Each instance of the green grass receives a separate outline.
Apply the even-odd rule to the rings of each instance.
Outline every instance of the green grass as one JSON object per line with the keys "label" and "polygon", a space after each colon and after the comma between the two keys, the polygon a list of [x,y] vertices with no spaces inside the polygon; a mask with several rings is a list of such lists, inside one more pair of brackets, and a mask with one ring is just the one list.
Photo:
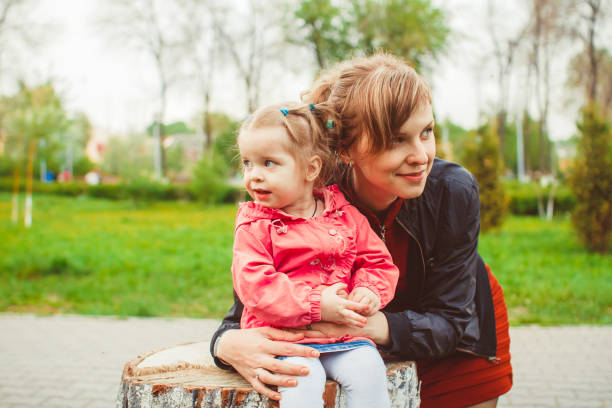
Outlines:
{"label": "green grass", "polygon": [[612,324],[612,257],[589,253],[580,245],[568,219],[556,219],[552,222],[543,221],[535,217],[509,217],[501,231],[493,232],[481,236],[479,251],[504,288],[511,324],[537,323],[546,325],[559,324]]}
{"label": "green grass", "polygon": [[0,195],[0,311],[28,311],[40,313],[70,313],[116,315],[219,317],[231,306],[231,250],[235,209],[233,205],[211,208],[206,208],[196,204],[179,202],[138,205],[127,201],[117,202],[84,198],[66,198],[40,195],[34,198],[34,224],[28,231],[21,225],[15,227],[9,222],[10,206],[9,194]]}
{"label": "green grass", "polygon": [[[206,208],[198,204],[177,202],[140,204],[127,201],[114,201],[41,195],[35,196],[34,226],[27,231],[22,225],[15,226],[10,223],[10,195],[0,193],[0,311],[152,316],[221,317],[231,305],[231,250],[235,205]],[[579,245],[567,219],[559,219],[549,222],[530,217],[512,217],[507,220],[503,230],[483,235],[480,242],[480,252],[504,287],[512,324],[534,323],[545,324],[612,324],[612,257],[586,253]]]}

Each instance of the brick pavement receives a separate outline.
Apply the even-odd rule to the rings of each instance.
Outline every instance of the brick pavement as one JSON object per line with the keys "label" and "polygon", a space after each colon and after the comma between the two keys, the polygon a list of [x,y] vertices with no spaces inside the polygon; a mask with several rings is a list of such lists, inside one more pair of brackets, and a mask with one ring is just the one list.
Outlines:
{"label": "brick pavement", "polygon": [[[0,407],[112,407],[124,363],[142,353],[185,342],[208,340],[218,324],[216,320],[196,319],[131,318],[121,319],[106,317],[62,316],[39,317],[28,315],[0,314]],[[503,408],[526,407],[612,407],[612,326],[549,327],[526,326],[511,328],[511,349],[515,375],[515,385],[510,393],[501,398],[499,406]]]}

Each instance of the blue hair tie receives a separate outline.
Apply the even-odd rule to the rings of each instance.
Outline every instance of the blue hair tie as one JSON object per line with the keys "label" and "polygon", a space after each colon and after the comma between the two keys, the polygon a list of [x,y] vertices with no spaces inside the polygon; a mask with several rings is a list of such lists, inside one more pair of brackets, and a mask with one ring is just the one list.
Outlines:
{"label": "blue hair tie", "polygon": [[309,103],[310,110],[313,111],[316,109],[315,105],[311,103],[310,105]]}
{"label": "blue hair tie", "polygon": [[334,120],[330,119],[327,122],[326,127],[329,129],[333,129],[334,127]]}
{"label": "blue hair tie", "polygon": [[289,112],[290,111],[286,108],[280,108],[280,110],[283,114],[284,116],[288,116],[287,115]]}

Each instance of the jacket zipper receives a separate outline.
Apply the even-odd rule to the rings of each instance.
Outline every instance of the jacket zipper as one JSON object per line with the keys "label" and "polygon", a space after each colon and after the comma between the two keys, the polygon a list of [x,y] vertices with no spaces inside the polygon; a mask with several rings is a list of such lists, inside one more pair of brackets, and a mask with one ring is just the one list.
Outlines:
{"label": "jacket zipper", "polygon": [[477,353],[467,349],[463,348],[456,348],[457,351],[473,355],[478,357],[485,358],[490,362],[497,364],[499,364],[500,360],[498,357],[494,356],[490,356],[483,354]]}
{"label": "jacket zipper", "polygon": [[380,225],[380,236],[384,244],[385,242],[386,244],[385,232],[386,234],[386,227],[383,222],[383,224]]}
{"label": "jacket zipper", "polygon": [[423,267],[423,272],[425,275],[426,269],[424,255],[421,243],[420,242],[412,232],[406,226],[400,219],[401,218],[397,217],[395,219],[414,240],[417,244],[419,248],[419,251]]}
{"label": "jacket zipper", "polygon": [[[423,269],[424,275],[426,272],[426,268],[423,250],[420,242],[412,232],[410,231],[399,217],[394,218],[414,240],[418,245],[422,263],[423,265]],[[481,354],[462,348],[456,348],[457,351],[464,352],[478,357],[485,358],[489,361],[493,363],[498,364],[499,360],[496,356],[492,356]]]}

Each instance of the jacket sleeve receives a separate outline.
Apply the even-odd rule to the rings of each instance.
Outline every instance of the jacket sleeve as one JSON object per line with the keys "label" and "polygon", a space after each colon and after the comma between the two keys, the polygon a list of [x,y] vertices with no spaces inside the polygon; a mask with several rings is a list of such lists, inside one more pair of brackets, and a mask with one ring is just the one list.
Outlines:
{"label": "jacket sleeve", "polygon": [[240,328],[240,321],[243,310],[243,306],[234,289],[233,293],[234,303],[225,316],[220,326],[213,335],[210,344],[210,352],[216,365],[220,368],[227,369],[231,369],[232,367],[226,364],[214,355],[214,346],[218,338],[222,336],[226,331]]}
{"label": "jacket sleeve", "polygon": [[322,320],[320,307],[321,293],[320,289],[314,289],[304,282],[296,280],[290,280],[286,274],[275,269],[273,258],[266,246],[247,226],[241,226],[236,231],[233,254],[232,273],[235,291],[246,308],[256,316],[274,326],[283,327],[298,327]]}
{"label": "jacket sleeve", "polygon": [[351,213],[357,225],[357,230],[356,243],[357,251],[355,263],[355,271],[351,277],[352,287],[364,287],[371,290],[379,297],[381,304],[381,308],[385,306],[393,299],[399,275],[398,268],[393,264],[391,256],[388,250],[383,242],[370,227],[366,217],[353,208]]}
{"label": "jacket sleeve", "polygon": [[448,185],[442,199],[442,210],[437,214],[438,224],[436,231],[430,231],[436,234],[436,241],[432,256],[427,261],[424,290],[417,310],[406,310],[396,313],[385,312],[388,321],[391,343],[384,351],[410,359],[445,356],[456,351],[457,345],[466,333],[468,325],[476,313],[475,302],[476,278],[479,256],[477,252],[479,228],[480,205],[477,182],[466,172],[469,181],[462,179]]}

